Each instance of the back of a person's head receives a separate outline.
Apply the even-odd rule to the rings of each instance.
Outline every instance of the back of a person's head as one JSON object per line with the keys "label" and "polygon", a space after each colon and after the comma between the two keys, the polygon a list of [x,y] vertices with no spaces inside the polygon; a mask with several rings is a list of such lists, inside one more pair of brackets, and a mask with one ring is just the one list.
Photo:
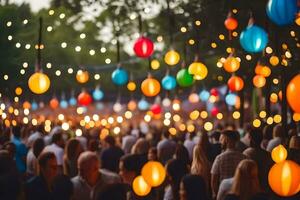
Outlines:
{"label": "back of a person's head", "polygon": [[184,145],[180,144],[177,144],[176,147],[175,154],[175,158],[181,160],[183,162],[187,165],[191,164],[190,163],[189,153],[187,149]]}
{"label": "back of a person's head", "polygon": [[274,127],[273,132],[273,138],[277,137],[282,138],[284,137],[284,132],[283,128],[281,124],[278,124]]}
{"label": "back of a person's head", "polygon": [[110,184],[104,187],[104,189],[97,195],[96,199],[99,200],[126,200],[127,198],[127,191],[125,185],[121,183],[113,183],[115,184]]}
{"label": "back of a person's head", "polygon": [[105,137],[104,141],[111,146],[115,146],[115,144],[116,142],[114,137],[110,135],[109,135]]}
{"label": "back of a person's head", "polygon": [[300,150],[300,136],[292,136],[289,143],[289,148],[291,149],[295,149]]}
{"label": "back of a person's head", "polygon": [[267,140],[271,140],[273,136],[272,137],[273,133],[273,125],[266,125],[263,129],[263,139]]}
{"label": "back of a person's head", "polygon": [[54,198],[54,199],[59,200],[70,200],[73,194],[73,185],[69,177],[65,175],[59,175],[55,177],[53,183],[52,191]]}
{"label": "back of a person's head", "polygon": [[132,148],[132,152],[135,154],[143,155],[148,153],[150,146],[150,145],[147,139],[143,138],[139,138],[133,146]]}
{"label": "back of a person's head", "polygon": [[43,150],[45,146],[45,142],[44,142],[43,138],[38,138],[34,141],[33,146],[33,153],[36,158],[38,158],[38,157]]}
{"label": "back of a person's head", "polygon": [[135,172],[137,176],[139,174],[140,174],[143,163],[140,156],[136,154],[128,154],[126,155],[125,155],[120,158],[120,162],[124,163],[123,164],[123,167],[128,171]]}
{"label": "back of a person's head", "polygon": [[259,128],[252,128],[252,130],[251,128],[249,132],[250,140],[250,145],[253,147],[260,147],[260,145],[262,141],[263,137],[262,130]]}
{"label": "back of a person's head", "polygon": [[71,139],[67,141],[65,149],[65,154],[67,157],[67,159],[71,160],[75,159],[76,154],[78,146],[79,144],[80,146],[80,142],[76,139]]}
{"label": "back of a person's head", "polygon": [[238,132],[234,130],[229,130],[227,129],[223,131],[222,132],[221,134],[225,136],[225,137],[230,143],[235,144],[239,139],[239,134]]}
{"label": "back of a person's head", "polygon": [[45,168],[47,165],[48,161],[52,159],[56,159],[55,154],[52,152],[43,152],[39,155],[38,159],[39,169]]}
{"label": "back of a person's head", "polygon": [[96,161],[99,162],[99,159],[96,153],[94,152],[89,151],[85,151],[80,154],[78,159],[77,164],[78,169],[82,169],[86,166],[92,161]]}
{"label": "back of a person's head", "polygon": [[172,159],[168,161],[166,165],[166,169],[167,173],[175,183],[175,184],[180,182],[181,178],[186,174],[188,173],[188,169],[186,165],[180,160],[176,159]]}
{"label": "back of a person's head", "polygon": [[210,137],[216,140],[216,141],[220,141],[219,140],[221,133],[220,131],[213,131],[210,135]]}
{"label": "back of a person's head", "polygon": [[12,132],[15,137],[19,138],[21,135],[21,126],[19,125],[15,125],[17,126],[12,126]]}
{"label": "back of a person's head", "polygon": [[54,143],[56,143],[60,141],[61,139],[62,141],[62,132],[57,132],[53,134],[51,142]]}
{"label": "back of a person's head", "polygon": [[43,133],[44,131],[44,124],[39,124],[38,127],[37,125],[35,130],[40,133]]}
{"label": "back of a person's head", "polygon": [[185,175],[182,179],[182,183],[184,187],[186,198],[186,200],[209,200],[206,187],[204,179],[200,176],[199,175],[195,175],[187,174],[189,175]]}
{"label": "back of a person's head", "polygon": [[99,150],[99,144],[97,140],[95,139],[90,139],[88,142],[88,150],[91,151],[95,152]]}
{"label": "back of a person's head", "polygon": [[170,135],[169,131],[164,129],[163,132],[163,137],[165,138],[169,138],[170,136]]}

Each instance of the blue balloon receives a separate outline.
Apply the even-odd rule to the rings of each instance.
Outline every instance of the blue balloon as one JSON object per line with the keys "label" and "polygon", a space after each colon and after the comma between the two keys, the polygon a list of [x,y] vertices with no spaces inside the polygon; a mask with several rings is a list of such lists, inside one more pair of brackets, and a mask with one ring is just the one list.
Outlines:
{"label": "blue balloon", "polygon": [[126,84],[128,81],[128,75],[127,71],[121,68],[116,68],[118,69],[114,70],[111,76],[113,83],[119,86]]}
{"label": "blue balloon", "polygon": [[38,105],[34,100],[31,105],[31,109],[34,110],[34,111],[38,109]]}
{"label": "blue balloon", "polygon": [[199,93],[199,97],[201,101],[205,102],[209,99],[210,95],[210,94],[207,90],[203,90]]}
{"label": "blue balloon", "polygon": [[92,95],[93,95],[94,100],[99,101],[103,99],[104,95],[103,91],[99,89],[95,89]]}
{"label": "blue balloon", "polygon": [[77,103],[77,102],[76,98],[72,97],[71,97],[69,101],[69,103],[71,106],[75,106]]}
{"label": "blue balloon", "polygon": [[161,84],[162,82],[162,87],[166,90],[173,90],[176,86],[177,85],[175,77],[174,77],[170,75],[167,75],[162,79]]}
{"label": "blue balloon", "polygon": [[227,94],[225,98],[225,101],[228,105],[233,106],[236,104],[237,100],[237,96],[234,94]]}
{"label": "blue balloon", "polygon": [[268,36],[265,30],[258,26],[254,25],[250,25],[241,33],[240,38],[240,43],[243,49],[248,52],[251,53],[255,53],[260,52],[264,50],[268,42]]}
{"label": "blue balloon", "polygon": [[294,22],[297,11],[297,0],[269,0],[267,5],[266,10],[267,14],[271,21],[280,26],[292,24]]}
{"label": "blue balloon", "polygon": [[61,100],[60,105],[61,108],[67,108],[68,106],[68,102],[65,100]]}
{"label": "blue balloon", "polygon": [[141,99],[138,103],[138,108],[143,111],[148,109],[149,108],[149,104],[145,99]]}

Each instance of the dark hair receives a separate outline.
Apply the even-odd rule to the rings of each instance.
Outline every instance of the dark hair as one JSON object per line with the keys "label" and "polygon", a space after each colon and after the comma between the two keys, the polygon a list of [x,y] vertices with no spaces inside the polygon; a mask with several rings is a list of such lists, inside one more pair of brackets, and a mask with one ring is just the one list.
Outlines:
{"label": "dark hair", "polygon": [[44,129],[44,124],[40,124],[36,127],[36,131],[42,133],[43,133]]}
{"label": "dark hair", "polygon": [[175,152],[175,158],[182,161],[183,162],[187,165],[191,164],[190,163],[190,161],[189,154],[187,148],[183,145],[181,144],[177,144]]}
{"label": "dark hair", "polygon": [[19,138],[21,135],[21,126],[19,125],[14,126],[12,128],[12,132],[15,137]]}
{"label": "dark hair", "polygon": [[65,175],[59,175],[55,177],[53,181],[53,186],[52,188],[54,199],[59,200],[67,200],[71,199],[71,198],[73,194],[73,185],[69,177]]}
{"label": "dark hair", "polygon": [[273,126],[271,125],[266,125],[263,130],[263,138],[267,140],[271,140],[272,138],[273,130]]}
{"label": "dark hair", "polygon": [[90,139],[88,143],[88,150],[90,151],[94,151],[92,152],[98,151],[99,147],[98,146],[98,141],[95,139]]}
{"label": "dark hair", "polygon": [[250,145],[253,147],[260,147],[260,145],[262,141],[263,137],[262,130],[259,128],[253,128],[249,131],[250,141]]}
{"label": "dark hair", "polygon": [[201,176],[197,175],[193,175],[189,174],[185,176],[184,176],[182,180],[182,181],[186,195],[186,199],[189,200],[208,200],[208,196],[204,179]]}
{"label": "dark hair", "polygon": [[220,131],[213,131],[210,135],[210,137],[215,139],[216,141],[220,141],[219,140],[221,133]]}
{"label": "dark hair", "polygon": [[38,138],[34,141],[33,146],[33,153],[36,158],[38,158],[38,157],[43,150],[45,146],[44,140],[42,138]]}
{"label": "dark hair", "polygon": [[66,155],[68,160],[74,160],[76,159],[76,155],[77,157],[79,156],[75,154],[78,152],[76,150],[80,144],[80,142],[76,139],[71,139],[69,140],[68,141],[65,148],[65,155]]}
{"label": "dark hair", "polygon": [[168,130],[163,130],[163,135],[165,138],[169,138],[170,134]]}
{"label": "dark hair", "polygon": [[56,158],[54,153],[52,152],[43,152],[39,155],[38,159],[38,163],[40,168],[45,168],[46,166],[48,161],[52,159],[55,159]]}
{"label": "dark hair", "polygon": [[110,145],[110,146],[114,146],[116,141],[115,142],[115,138],[113,136],[109,135],[105,137],[104,141]]}
{"label": "dark hair", "polygon": [[188,171],[187,167],[181,160],[177,159],[172,159],[167,162],[166,167],[167,174],[171,177],[171,183],[170,183],[174,199],[179,199],[179,194],[180,182],[183,176],[188,173]]}
{"label": "dark hair", "polygon": [[110,184],[105,187],[99,195],[98,194],[96,200],[126,200],[127,198],[127,191],[125,185],[121,183],[113,183],[115,184]]}
{"label": "dark hair", "polygon": [[56,132],[58,133],[54,133],[52,137],[52,143],[55,143],[61,140],[62,138],[62,133],[60,132]]}
{"label": "dark hair", "polygon": [[137,174],[136,175],[140,174],[143,163],[140,156],[136,154],[127,154],[129,155],[125,155],[120,158],[120,163],[122,160],[123,164],[123,167],[128,171],[133,171]]}
{"label": "dark hair", "polygon": [[231,130],[223,130],[221,134],[225,135],[227,138],[233,142],[235,142],[239,140],[239,133],[237,131]]}

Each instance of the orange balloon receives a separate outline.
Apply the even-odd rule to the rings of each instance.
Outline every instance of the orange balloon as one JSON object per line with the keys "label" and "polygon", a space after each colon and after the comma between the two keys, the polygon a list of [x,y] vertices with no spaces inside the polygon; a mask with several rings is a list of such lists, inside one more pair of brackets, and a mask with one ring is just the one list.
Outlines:
{"label": "orange balloon", "polygon": [[255,68],[255,72],[258,76],[259,75],[266,77],[269,77],[271,74],[271,69],[269,67],[260,65],[257,65]]}
{"label": "orange balloon", "polygon": [[51,108],[54,109],[58,108],[59,104],[59,100],[58,102],[57,98],[54,98],[50,100],[50,104],[49,102]]}
{"label": "orange balloon", "polygon": [[238,70],[240,66],[240,64],[239,60],[232,56],[230,56],[225,60],[224,65],[224,70],[230,73],[234,72]]}
{"label": "orange balloon", "polygon": [[282,145],[279,145],[277,146],[272,150],[271,155],[273,161],[277,163],[279,163],[285,161],[287,157],[287,152],[286,148]]}
{"label": "orange balloon", "polygon": [[275,103],[279,102],[278,101],[278,95],[276,93],[272,93],[270,96],[270,102]]}
{"label": "orange balloon", "polygon": [[287,94],[287,100],[290,106],[293,110],[295,112],[300,113],[300,100],[299,102],[300,96],[300,74],[299,74],[294,77],[293,78],[289,83],[287,87],[286,96]]}
{"label": "orange balloon", "polygon": [[162,184],[166,176],[166,171],[164,167],[160,162],[154,161],[148,161],[143,167],[141,173],[143,177],[148,184],[153,187],[156,187]]}
{"label": "orange balloon", "polygon": [[27,101],[26,100],[23,104],[23,108],[26,109],[30,109],[31,108],[31,104]]}
{"label": "orange balloon", "polygon": [[77,74],[76,75],[76,80],[80,83],[86,83],[89,79],[89,75],[88,71],[86,71],[78,70]]}
{"label": "orange balloon", "polygon": [[278,94],[279,99],[282,100],[282,91],[280,90]]}
{"label": "orange balloon", "polygon": [[241,91],[243,89],[244,85],[244,83],[243,79],[237,76],[232,76],[228,81],[227,83],[230,90],[233,91]]}
{"label": "orange balloon", "polygon": [[231,30],[231,31],[236,29],[238,25],[238,23],[236,19],[232,17],[228,17],[225,21],[224,24],[226,28],[226,29]]}
{"label": "orange balloon", "polygon": [[142,176],[137,176],[134,180],[132,186],[133,187],[133,191],[139,196],[145,196],[150,193],[151,189],[151,186],[149,186]]}
{"label": "orange balloon", "polygon": [[256,75],[255,77],[254,75],[253,82],[254,86],[258,88],[260,88],[264,86],[265,86],[266,82],[266,80],[264,76],[260,75]]}
{"label": "orange balloon", "polygon": [[128,102],[127,106],[130,111],[132,111],[136,109],[137,105],[135,101],[133,100],[132,100]]}
{"label": "orange balloon", "polygon": [[300,168],[298,164],[294,162],[289,160],[285,160],[285,161],[278,163],[275,164],[270,170],[268,176],[268,181],[271,188],[275,193],[281,196],[285,196],[286,197],[291,196],[299,192],[300,188]]}
{"label": "orange balloon", "polygon": [[159,81],[155,80],[157,79],[152,78],[148,78],[144,80],[141,85],[141,89],[144,95],[150,97],[156,96],[160,91],[161,87]]}

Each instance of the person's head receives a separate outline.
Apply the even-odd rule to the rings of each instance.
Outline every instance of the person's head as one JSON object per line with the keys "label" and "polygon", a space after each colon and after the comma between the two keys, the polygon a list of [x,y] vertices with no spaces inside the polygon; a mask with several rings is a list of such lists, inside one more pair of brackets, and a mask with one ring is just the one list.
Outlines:
{"label": "person's head", "polygon": [[271,125],[266,125],[263,129],[263,138],[264,140],[268,140],[268,141],[272,139],[273,130],[273,126]]}
{"label": "person's head", "polygon": [[33,150],[33,153],[36,158],[38,158],[38,157],[43,150],[45,146],[45,144],[43,138],[37,138],[33,143],[33,148],[32,146]]}
{"label": "person's head", "polygon": [[151,147],[148,151],[148,156],[147,156],[149,161],[157,161],[158,159],[157,148],[155,147]]}
{"label": "person's head", "polygon": [[234,148],[235,148],[237,142],[239,138],[239,133],[237,131],[231,130],[226,130],[222,131],[220,138],[220,142],[223,149]]}
{"label": "person's head", "polygon": [[127,198],[127,191],[125,185],[120,183],[113,183],[115,184],[110,184],[105,187],[96,198],[98,200],[126,200]]}
{"label": "person's head", "polygon": [[139,155],[133,154],[129,154],[121,157],[119,164],[119,174],[121,177],[124,183],[131,185],[135,177],[139,175],[141,171],[142,165],[141,160]]}
{"label": "person's head", "polygon": [[97,140],[95,139],[90,139],[88,143],[88,150],[93,152],[97,152],[99,149],[99,144]]}
{"label": "person's head", "polygon": [[273,138],[280,137],[278,138],[283,138],[284,136],[284,132],[283,128],[281,124],[278,124],[274,127],[273,132]]}
{"label": "person's head", "polygon": [[36,127],[35,131],[40,132],[38,133],[43,133],[44,131],[44,124],[40,124],[37,126]]}
{"label": "person's head", "polygon": [[143,155],[147,155],[148,151],[150,147],[150,145],[148,141],[144,138],[139,138],[133,146],[132,149],[132,153],[135,154]]}
{"label": "person's head", "polygon": [[62,136],[62,132],[57,132],[53,134],[52,139],[52,143],[53,143],[61,147],[65,146],[64,145],[64,141]]}
{"label": "person's head", "polygon": [[249,133],[250,145],[251,147],[256,148],[260,148],[261,143],[263,138],[262,130],[259,128],[253,128],[247,133]]}
{"label": "person's head", "polygon": [[73,194],[73,185],[69,177],[65,175],[59,175],[54,178],[53,183],[52,191],[54,199],[59,200],[70,200]]}
{"label": "person's head", "polygon": [[257,165],[255,161],[249,159],[245,159],[240,162],[237,167],[233,179],[233,184],[231,189],[231,193],[236,194],[234,195],[240,196],[240,200],[246,200],[250,198],[251,196],[260,192],[260,186],[258,176],[258,169]]}
{"label": "person's head", "polygon": [[180,185],[180,200],[209,200],[206,187],[204,179],[200,176],[198,175],[194,175],[188,174],[183,177],[181,182]]}
{"label": "person's head", "polygon": [[212,143],[215,143],[219,142],[220,137],[221,133],[220,131],[213,131],[210,135],[210,136]]}
{"label": "person's head", "polygon": [[289,143],[289,148],[291,149],[295,149],[300,150],[300,136],[292,136]]}
{"label": "person's head", "polygon": [[111,147],[115,146],[116,142],[115,138],[113,136],[109,135],[107,136],[106,136],[104,140],[105,144],[107,147]]}
{"label": "person's head", "polygon": [[81,153],[78,159],[77,163],[79,174],[82,178],[88,182],[91,186],[94,186],[98,180],[99,174],[100,163],[98,157],[96,153],[90,151],[86,151],[86,152]]}
{"label": "person's head", "polygon": [[68,160],[77,160],[81,152],[83,151],[80,143],[77,139],[70,139],[66,144],[65,151],[65,155]]}
{"label": "person's head", "polygon": [[12,126],[12,132],[14,136],[14,137],[19,138],[21,137],[21,126],[19,125],[15,125],[17,126]]}
{"label": "person's head", "polygon": [[194,147],[193,154],[193,160],[191,170],[192,174],[205,175],[205,173],[209,173],[209,168],[208,170],[207,166],[209,162],[207,158],[207,156],[201,147],[202,146],[197,145]]}
{"label": "person's head", "polygon": [[175,158],[182,161],[183,162],[187,165],[191,164],[190,163],[190,160],[188,151],[185,146],[181,144],[177,144],[175,152],[174,157]]}
{"label": "person's head", "polygon": [[6,149],[12,159],[14,159],[16,151],[16,147],[14,143],[10,142],[6,142],[3,146],[3,148],[5,151]]}
{"label": "person's head", "polygon": [[170,134],[168,130],[164,130],[163,132],[163,136],[162,134],[163,138],[164,138],[168,139],[170,136]]}
{"label": "person's head", "polygon": [[203,150],[207,152],[209,149],[209,144],[210,146],[207,132],[201,132],[200,135],[200,137],[198,145],[200,145]]}
{"label": "person's head", "polygon": [[58,167],[55,155],[53,152],[43,152],[39,155],[38,159],[38,163],[39,175],[43,176],[48,182],[52,183],[55,177],[57,176],[58,172]]}

